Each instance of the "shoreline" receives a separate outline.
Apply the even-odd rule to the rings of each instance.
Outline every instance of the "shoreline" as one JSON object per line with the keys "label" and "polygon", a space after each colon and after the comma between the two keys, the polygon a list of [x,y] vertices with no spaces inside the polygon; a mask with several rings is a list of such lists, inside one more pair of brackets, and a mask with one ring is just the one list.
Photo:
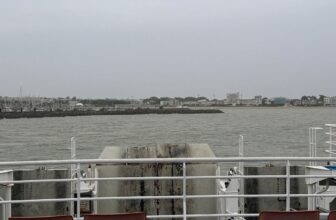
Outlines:
{"label": "shoreline", "polygon": [[153,114],[212,114],[225,113],[219,109],[201,109],[179,108],[170,108],[168,109],[128,109],[124,110],[104,111],[55,111],[33,112],[0,112],[0,119],[8,119],[31,118],[55,117],[79,116],[83,116],[104,115],[130,115]]}

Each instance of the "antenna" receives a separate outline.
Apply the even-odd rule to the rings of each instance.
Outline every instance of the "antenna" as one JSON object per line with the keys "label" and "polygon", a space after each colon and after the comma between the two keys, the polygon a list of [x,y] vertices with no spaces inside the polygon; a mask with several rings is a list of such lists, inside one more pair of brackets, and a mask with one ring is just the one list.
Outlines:
{"label": "antenna", "polygon": [[20,86],[19,99],[21,111],[21,113],[23,109],[23,105],[22,102],[23,104],[22,95],[23,91],[22,86]]}
{"label": "antenna", "polygon": [[22,98],[22,92],[23,94],[22,86],[20,86],[19,97]]}

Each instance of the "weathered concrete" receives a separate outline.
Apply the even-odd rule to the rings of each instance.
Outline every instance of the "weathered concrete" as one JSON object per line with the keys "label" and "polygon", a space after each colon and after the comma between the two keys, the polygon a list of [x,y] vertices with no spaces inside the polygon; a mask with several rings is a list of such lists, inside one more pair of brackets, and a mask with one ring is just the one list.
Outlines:
{"label": "weathered concrete", "polygon": [[[35,183],[15,184],[12,189],[12,199],[15,200],[36,199],[65,198],[70,197],[70,183],[64,182],[60,182],[58,183]],[[12,207],[12,216],[20,217],[21,216],[33,216],[58,215],[69,214],[69,202],[44,202],[42,203],[35,203],[13,204]],[[44,179],[61,179],[68,178],[69,174],[67,170],[44,170],[38,169],[36,170],[18,170],[14,172],[14,180],[21,180]]]}
{"label": "weathered concrete", "polygon": [[[11,200],[11,190],[12,184],[0,184],[0,200]],[[1,204],[0,207],[0,220],[7,220],[8,217],[10,217],[11,209],[11,208],[10,204]],[[13,181],[13,171],[11,170],[2,170],[4,171],[0,171],[0,181]]]}
{"label": "weathered concrete", "polygon": [[[286,194],[286,179],[281,178],[274,178],[262,179],[245,179],[245,194]],[[276,197],[272,198],[245,198],[245,213],[257,213],[261,211],[270,210],[285,210],[286,206],[286,198],[281,197]],[[286,175],[286,167],[282,166],[268,166],[266,167],[245,167],[245,175]],[[307,187],[304,178],[298,179],[291,179],[290,186],[290,190],[292,194],[307,194]],[[307,198],[291,198],[290,207],[294,209],[301,210],[307,210]],[[304,175],[304,167],[293,166],[295,167],[291,167],[290,171],[292,175]]]}
{"label": "weathered concrete", "polygon": [[[207,144],[198,144],[168,145],[169,144],[156,147],[138,147],[134,148],[116,147],[110,147],[106,148],[101,155],[100,159],[125,158],[157,158],[198,157],[214,157],[213,152]],[[98,196],[133,196],[140,195],[145,196],[182,195],[183,189],[182,180],[158,180],[154,181],[100,181],[98,185]],[[145,211],[148,215],[161,214],[183,214],[183,205],[181,199],[158,200],[145,200],[101,201],[98,202],[98,213],[124,212],[133,211]],[[182,164],[155,164],[135,164],[113,165],[97,165],[97,172],[99,177],[128,176],[183,176]],[[187,200],[187,212],[193,214],[202,213],[217,213],[217,199],[191,199]],[[187,180],[187,194],[191,195],[212,194],[216,194],[216,180]],[[217,166],[216,164],[189,164],[187,167],[187,175],[215,175]],[[208,219],[206,218],[197,218],[200,219]]]}

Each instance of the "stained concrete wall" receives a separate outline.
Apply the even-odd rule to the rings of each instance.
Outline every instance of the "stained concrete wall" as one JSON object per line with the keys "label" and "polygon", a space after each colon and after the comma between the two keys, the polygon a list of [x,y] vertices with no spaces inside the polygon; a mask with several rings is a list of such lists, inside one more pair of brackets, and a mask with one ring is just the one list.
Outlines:
{"label": "stained concrete wall", "polygon": [[[7,213],[5,212],[8,212],[8,209],[6,209],[4,210],[5,206],[6,208],[6,204],[0,204],[0,220],[6,220],[8,219],[4,219],[3,215]],[[6,187],[1,185],[0,183],[0,198],[4,199],[5,201],[6,197]]]}
{"label": "stained concrete wall", "polygon": [[[245,194],[286,194],[286,179],[282,178],[274,178],[262,179],[245,179]],[[285,210],[286,206],[286,198],[281,197],[276,197],[272,198],[245,198],[245,213],[257,213],[261,211],[270,210]],[[286,175],[286,167],[280,166],[268,166],[266,167],[245,167],[245,175]],[[304,178],[300,178],[296,179],[291,179],[290,184],[290,190],[292,194],[307,194],[307,187]],[[294,209],[301,210],[307,210],[307,198],[291,198],[290,207]],[[305,171],[304,167],[294,166],[289,170],[292,175],[304,175]]]}
{"label": "stained concrete wall", "polygon": [[[66,198],[70,196],[70,183],[64,182],[59,182],[57,183],[35,183],[15,184],[12,189],[12,200],[39,199]],[[69,214],[69,210],[70,202],[42,202],[36,203],[12,204],[12,216],[18,217],[23,216],[33,216],[58,215]],[[68,178],[69,174],[67,170],[44,170],[38,169],[36,170],[20,170],[14,171],[14,180],[21,180],[44,179],[61,179]]]}
{"label": "stained concrete wall", "polygon": [[[100,159],[127,158],[167,158],[190,157],[214,157],[213,152],[207,144],[197,144],[169,145],[168,144],[155,147],[134,147],[130,148],[120,147],[110,147],[106,148],[101,155]],[[134,196],[138,195],[145,196],[157,196],[182,195],[183,189],[183,185],[182,180],[157,180],[153,181],[100,181],[98,185],[98,196]],[[161,200],[158,199],[154,200],[122,200],[98,201],[98,213],[128,212],[133,211],[145,211],[148,215],[183,214],[183,205],[181,199],[171,199]],[[148,176],[183,176],[183,171],[182,164],[161,164],[153,163],[151,164],[135,164],[113,165],[97,165],[97,172],[99,177]],[[216,189],[216,180],[187,180],[187,194],[192,195],[211,194],[213,195],[217,194]],[[206,213],[217,213],[217,199],[189,199],[187,202],[187,209],[189,214]],[[217,164],[189,164],[187,167],[187,175],[216,175]],[[208,219],[206,218],[197,218],[200,219]]]}
{"label": "stained concrete wall", "polygon": [[[5,192],[5,188],[0,185],[0,197],[3,198],[5,197],[6,193]],[[4,219],[3,218],[3,208],[4,204],[0,205],[0,220],[6,220]]]}

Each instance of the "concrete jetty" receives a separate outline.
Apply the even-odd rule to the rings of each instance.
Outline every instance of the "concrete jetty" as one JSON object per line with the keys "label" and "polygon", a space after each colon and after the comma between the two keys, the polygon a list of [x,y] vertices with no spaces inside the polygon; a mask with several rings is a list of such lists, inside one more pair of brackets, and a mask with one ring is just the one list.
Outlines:
{"label": "concrete jetty", "polygon": [[79,116],[103,115],[130,115],[153,114],[205,114],[224,113],[218,109],[200,109],[178,108],[165,108],[161,109],[129,109],[123,110],[101,111],[54,111],[32,112],[0,112],[0,119],[5,119],[28,118],[32,118],[53,117]]}

